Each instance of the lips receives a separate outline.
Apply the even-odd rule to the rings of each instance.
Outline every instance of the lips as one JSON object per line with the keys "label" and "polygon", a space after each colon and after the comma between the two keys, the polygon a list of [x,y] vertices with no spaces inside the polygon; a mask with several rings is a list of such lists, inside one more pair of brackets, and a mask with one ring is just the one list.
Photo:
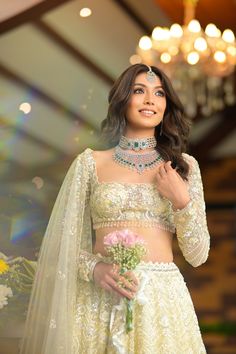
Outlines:
{"label": "lips", "polygon": [[141,114],[149,117],[154,115],[155,113],[156,115],[156,112],[152,110],[146,109],[142,109],[138,111],[141,113]]}

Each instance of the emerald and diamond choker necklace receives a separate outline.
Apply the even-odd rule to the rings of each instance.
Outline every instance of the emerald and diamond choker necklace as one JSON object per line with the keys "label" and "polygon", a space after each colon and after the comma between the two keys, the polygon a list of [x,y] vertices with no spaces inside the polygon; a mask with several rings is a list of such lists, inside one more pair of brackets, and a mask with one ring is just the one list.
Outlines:
{"label": "emerald and diamond choker necklace", "polygon": [[155,150],[150,151],[146,153],[130,153],[125,150],[124,150],[118,145],[117,145],[114,152],[113,157],[114,161],[125,167],[127,167],[133,170],[135,170],[140,174],[145,170],[154,168],[157,164],[161,163],[163,160],[159,153]]}
{"label": "emerald and diamond choker necklace", "polygon": [[119,142],[119,146],[123,149],[128,150],[132,150],[137,151],[155,147],[157,143],[155,136],[148,137],[142,138],[128,138],[122,135]]}

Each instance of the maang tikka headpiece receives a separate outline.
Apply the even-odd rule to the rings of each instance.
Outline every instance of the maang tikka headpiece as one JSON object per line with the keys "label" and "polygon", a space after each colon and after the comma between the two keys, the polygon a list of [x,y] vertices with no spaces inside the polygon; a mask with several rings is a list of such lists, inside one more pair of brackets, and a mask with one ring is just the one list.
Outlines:
{"label": "maang tikka headpiece", "polygon": [[147,77],[146,75],[147,81],[148,81],[152,83],[155,82],[155,81],[157,77],[157,75],[153,72],[151,67],[147,65],[145,66],[147,66],[149,70],[147,72]]}

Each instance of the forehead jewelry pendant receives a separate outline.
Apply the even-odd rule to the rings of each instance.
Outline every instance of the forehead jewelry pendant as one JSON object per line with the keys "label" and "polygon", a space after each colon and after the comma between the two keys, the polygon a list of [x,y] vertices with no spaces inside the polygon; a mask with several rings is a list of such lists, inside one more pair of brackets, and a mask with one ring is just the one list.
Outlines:
{"label": "forehead jewelry pendant", "polygon": [[151,83],[155,82],[156,78],[156,74],[153,72],[151,67],[147,65],[147,66],[149,70],[147,71],[147,75],[146,77],[147,81],[151,82]]}

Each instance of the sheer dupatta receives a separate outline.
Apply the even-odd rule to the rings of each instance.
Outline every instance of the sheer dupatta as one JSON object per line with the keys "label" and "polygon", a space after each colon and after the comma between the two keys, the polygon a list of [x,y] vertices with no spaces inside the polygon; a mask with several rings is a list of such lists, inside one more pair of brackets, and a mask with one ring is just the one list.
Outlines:
{"label": "sheer dupatta", "polygon": [[40,250],[36,275],[33,287],[28,311],[25,329],[25,334],[23,338],[20,353],[23,354],[72,354],[73,332],[73,325],[75,310],[77,290],[79,286],[78,271],[78,261],[79,253],[81,248],[90,252],[92,251],[92,241],[91,222],[89,206],[87,202],[90,188],[90,167],[88,155],[90,149],[86,149],[83,153],[78,156],[71,165],[62,185],[56,200]]}

